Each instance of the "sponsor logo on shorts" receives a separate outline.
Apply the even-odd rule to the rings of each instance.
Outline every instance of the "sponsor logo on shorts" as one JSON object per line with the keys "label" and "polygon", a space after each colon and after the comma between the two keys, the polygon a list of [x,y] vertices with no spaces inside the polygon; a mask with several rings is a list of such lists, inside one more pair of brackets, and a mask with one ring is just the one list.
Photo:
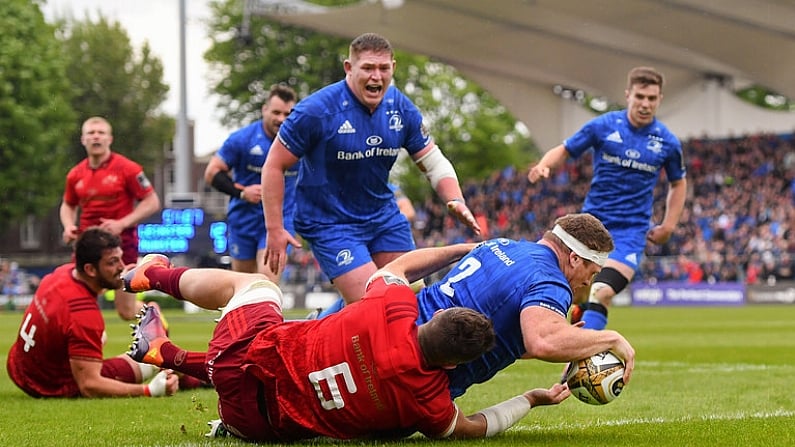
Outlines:
{"label": "sponsor logo on shorts", "polygon": [[348,265],[352,263],[354,259],[353,255],[351,253],[349,249],[340,250],[336,256],[336,261],[338,266]]}

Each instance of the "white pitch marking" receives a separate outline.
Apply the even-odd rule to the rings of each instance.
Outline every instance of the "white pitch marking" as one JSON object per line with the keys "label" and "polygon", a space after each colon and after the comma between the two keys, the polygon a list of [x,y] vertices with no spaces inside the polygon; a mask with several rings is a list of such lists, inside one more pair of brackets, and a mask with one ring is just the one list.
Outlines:
{"label": "white pitch marking", "polygon": [[789,410],[779,409],[771,412],[740,413],[720,415],[716,414],[697,416],[687,416],[679,418],[670,419],[660,418],[646,418],[624,419],[595,421],[591,423],[581,424],[529,425],[515,426],[509,429],[509,431],[529,432],[548,431],[555,431],[575,429],[577,430],[601,427],[623,426],[647,424],[657,424],[678,423],[696,421],[721,421],[751,419],[767,419],[781,417],[791,417],[795,416],[795,411]]}

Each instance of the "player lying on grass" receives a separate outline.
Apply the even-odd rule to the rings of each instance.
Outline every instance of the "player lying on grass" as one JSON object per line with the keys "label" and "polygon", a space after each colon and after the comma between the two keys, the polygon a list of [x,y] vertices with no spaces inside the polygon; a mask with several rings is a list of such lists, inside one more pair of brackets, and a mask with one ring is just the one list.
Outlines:
{"label": "player lying on grass", "polygon": [[597,218],[587,213],[563,215],[555,221],[552,229],[547,231],[538,242],[518,241],[501,238],[485,241],[459,261],[440,281],[419,291],[418,300],[420,310],[419,323],[427,321],[440,309],[458,306],[477,310],[491,319],[498,337],[495,348],[474,361],[463,364],[448,372],[453,397],[461,396],[471,384],[485,382],[501,370],[520,359],[533,359],[557,363],[576,361],[610,349],[626,362],[624,381],[628,384],[634,367],[635,351],[626,338],[614,330],[599,331],[589,330],[568,323],[565,317],[572,304],[575,291],[589,286],[594,275],[599,272],[613,247],[613,241],[608,231]]}
{"label": "player lying on grass", "polygon": [[166,337],[155,308],[145,309],[129,352],[132,358],[196,375],[205,373],[219,395],[218,410],[226,430],[248,441],[288,441],[321,436],[337,438],[403,437],[418,431],[430,437],[482,437],[500,433],[527,414],[533,406],[557,404],[570,395],[566,385],[556,384],[549,389],[535,389],[469,416],[464,416],[452,400],[444,368],[477,358],[493,346],[495,335],[490,321],[480,313],[464,308],[453,308],[438,313],[428,322],[417,327],[417,300],[408,284],[460,258],[472,248],[472,243],[413,251],[391,262],[372,276],[363,299],[322,320],[284,322],[281,311],[281,290],[264,276],[214,269],[172,268],[164,255],[152,256],[125,277],[125,287],[132,292],[155,288],[179,299],[184,299],[206,309],[223,309],[207,353],[183,351]]}
{"label": "player lying on grass", "polygon": [[495,348],[474,360],[448,371],[453,398],[462,395],[470,385],[484,382],[518,359],[536,359],[549,362],[572,362],[610,349],[626,362],[624,379],[627,384],[634,368],[635,352],[629,342],[615,330],[591,331],[567,323],[566,317],[576,290],[588,287],[593,277],[605,262],[613,246],[612,237],[600,221],[588,213],[565,215],[557,219],[553,227],[537,242],[512,240],[501,238],[484,241],[464,257],[438,282],[419,291],[417,297],[420,312],[418,323],[428,322],[438,310],[453,307],[465,307],[479,311],[492,320],[497,336]]}
{"label": "player lying on grass", "polygon": [[[162,371],[149,365],[135,362],[125,355],[103,360],[103,345],[106,338],[104,320],[97,301],[97,295],[104,289],[120,289],[122,285],[121,275],[124,268],[120,238],[96,226],[81,232],[74,245],[74,261],[63,265],[44,277],[24,315],[16,341],[12,346],[7,359],[7,368],[10,379],[21,389],[32,397],[66,397],[153,396],[172,395],[178,390],[178,377],[168,371]],[[154,375],[148,384],[141,383]]]}

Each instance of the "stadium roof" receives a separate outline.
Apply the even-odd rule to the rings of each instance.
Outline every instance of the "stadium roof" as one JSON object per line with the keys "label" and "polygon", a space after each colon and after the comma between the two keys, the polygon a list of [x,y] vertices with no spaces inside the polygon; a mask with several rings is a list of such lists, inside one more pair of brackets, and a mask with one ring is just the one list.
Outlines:
{"label": "stadium roof", "polygon": [[[562,85],[623,104],[627,70],[633,66],[650,65],[664,73],[666,81],[661,117],[672,96],[696,93],[716,85],[718,90],[731,90],[755,83],[795,99],[795,4],[790,0],[368,0],[353,6],[337,8],[314,7],[299,0],[248,0],[249,11],[334,35],[351,38],[370,30],[388,37],[395,48],[434,57],[453,66],[491,92],[547,144],[579,126],[584,118],[553,99],[552,86]],[[722,123],[711,123],[690,132],[719,135],[747,130],[739,123]],[[698,101],[703,114],[720,114],[719,93]],[[781,125],[789,129],[769,129],[776,131],[795,129],[795,114],[777,114]]]}

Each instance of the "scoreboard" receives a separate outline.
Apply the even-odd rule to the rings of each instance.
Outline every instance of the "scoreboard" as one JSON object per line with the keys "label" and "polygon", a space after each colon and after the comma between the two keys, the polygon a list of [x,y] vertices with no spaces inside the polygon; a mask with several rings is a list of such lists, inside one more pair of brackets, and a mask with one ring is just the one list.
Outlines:
{"label": "scoreboard", "polygon": [[201,256],[213,253],[217,255],[226,254],[228,249],[227,224],[224,220],[216,221],[206,219],[206,214],[202,208],[164,208],[161,212],[159,219],[155,218],[139,224],[137,228],[139,240],[139,252],[143,254],[152,253],[181,254]]}

